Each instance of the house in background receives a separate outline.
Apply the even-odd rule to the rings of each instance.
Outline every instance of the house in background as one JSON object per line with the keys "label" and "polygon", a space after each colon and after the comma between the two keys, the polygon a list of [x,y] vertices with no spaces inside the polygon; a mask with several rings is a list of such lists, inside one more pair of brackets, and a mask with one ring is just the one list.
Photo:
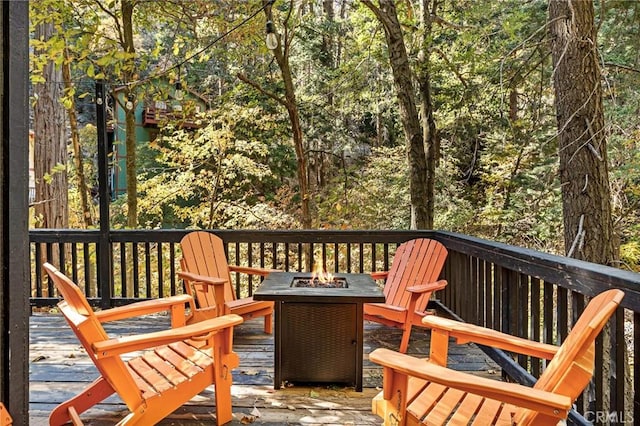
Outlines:
{"label": "house in background", "polygon": [[[148,146],[150,142],[155,140],[162,126],[170,122],[182,127],[190,129],[199,127],[195,120],[195,116],[199,113],[204,112],[209,108],[209,102],[205,97],[191,90],[185,90],[178,85],[173,85],[168,79],[159,79],[148,82],[142,99],[137,102],[135,112],[135,119],[136,127],[135,134],[137,147]],[[113,142],[111,168],[111,193],[114,198],[126,193],[126,131],[125,110],[127,102],[124,86],[114,89],[113,94],[114,98],[112,114],[112,122],[109,129],[112,134],[108,136]]]}

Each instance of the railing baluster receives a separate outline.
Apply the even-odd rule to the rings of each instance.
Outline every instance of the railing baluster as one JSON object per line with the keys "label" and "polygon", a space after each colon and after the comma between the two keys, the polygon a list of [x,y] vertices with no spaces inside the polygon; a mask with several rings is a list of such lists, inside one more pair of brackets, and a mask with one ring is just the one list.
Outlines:
{"label": "railing baluster", "polygon": [[[236,298],[241,298],[241,287],[240,274],[236,272],[235,274],[236,290]],[[237,241],[234,245],[235,260],[235,264],[239,265],[241,256],[240,255],[240,243],[238,242]]]}
{"label": "railing baluster", "polygon": [[372,243],[371,246],[371,264],[370,271],[376,271],[376,264],[377,252],[377,248],[375,243]]}
{"label": "railing baluster", "polygon": [[[85,242],[83,245],[84,272],[84,292],[87,297],[92,297],[91,286],[91,266],[92,264],[89,247],[89,243]],[[97,294],[98,298],[101,295]]]}
{"label": "railing baluster", "polygon": [[169,278],[170,276],[170,293],[172,296],[177,294],[176,277],[176,246],[174,242],[169,242],[169,255],[170,259],[169,263],[170,273]]}
{"label": "railing baluster", "polygon": [[157,279],[158,285],[158,297],[160,298],[164,297],[164,292],[163,273],[163,264],[162,247],[162,243],[157,243],[157,269],[158,281]]}
{"label": "railing baluster", "polygon": [[[529,325],[530,310],[528,301],[529,299],[528,276],[522,274],[518,274],[517,279],[517,297],[518,299],[517,306],[519,306],[517,318],[517,332],[519,337],[530,338],[528,333]],[[529,358],[525,355],[519,354],[518,358],[518,362],[523,368],[528,369],[528,364]]]}
{"label": "railing baluster", "polygon": [[[46,244],[46,255],[47,261],[52,263],[55,264],[60,264],[58,260],[57,259],[53,259],[53,248],[51,243]],[[47,295],[48,297],[52,297],[55,293],[54,292],[54,287],[53,283],[50,279],[48,282],[47,291]]]}
{"label": "railing baluster", "polygon": [[72,271],[71,276],[72,280],[77,283],[78,281],[78,257],[77,252],[78,250],[77,243],[73,242],[71,245],[71,258],[72,256],[71,263],[72,261],[71,270]]}
{"label": "railing baluster", "polygon": [[[274,242],[272,243],[271,244],[271,261],[272,259],[271,265],[271,269],[279,269],[278,266],[278,243]],[[264,243],[260,243],[260,247],[264,247]]]}
{"label": "railing baluster", "polygon": [[[540,342],[541,332],[540,328],[542,321],[540,314],[541,310],[541,303],[542,303],[540,291],[540,279],[533,277],[531,280],[531,320],[530,333],[531,339],[537,342]],[[535,357],[531,357],[531,371],[534,376],[539,377],[541,370],[540,358]]]}
{"label": "railing baluster", "polygon": [[145,269],[145,289],[147,298],[153,297],[152,291],[151,272],[151,262],[150,255],[151,251],[149,242],[145,242],[144,245]]}
{"label": "railing baluster", "polygon": [[482,260],[482,265],[483,265],[481,270],[483,283],[485,294],[485,318],[482,324],[486,327],[492,328],[496,328],[494,321],[494,283],[492,279],[492,267],[491,263],[486,261]]}
{"label": "railing baluster", "polygon": [[558,325],[558,329],[559,335],[558,344],[560,344],[566,337],[568,333],[568,290],[559,286],[557,289],[557,305]]}
{"label": "railing baluster", "polygon": [[[119,244],[120,250],[120,274],[121,280],[120,287],[121,294],[124,298],[128,297],[127,288],[127,280],[126,245],[123,241]],[[134,297],[138,297],[137,296],[134,292]]]}
{"label": "railing baluster", "polygon": [[[253,244],[248,242],[247,247],[247,252],[248,266],[253,266]],[[247,281],[248,295],[251,296],[253,295],[253,275],[252,277],[251,275],[247,277]]]}
{"label": "railing baluster", "polygon": [[389,270],[389,264],[390,266],[389,259],[389,244],[385,244],[387,243],[383,244],[383,255],[384,259],[383,266],[383,270],[385,271]]}
{"label": "railing baluster", "polygon": [[551,283],[544,281],[544,302],[543,306],[544,312],[544,343],[555,344],[554,333],[555,328],[554,323],[554,317],[553,313],[554,299],[553,295],[554,293],[554,287]]}
{"label": "railing baluster", "polygon": [[285,271],[289,271],[290,269],[290,261],[289,263],[290,255],[289,257],[290,250],[290,246],[288,242],[284,244],[284,250],[285,254],[284,267]]}
{"label": "railing baluster", "polygon": [[41,298],[43,297],[43,279],[41,266],[42,252],[42,244],[36,242],[35,247],[35,262],[36,266],[35,271],[36,283],[36,297]]}
{"label": "railing baluster", "polygon": [[322,243],[320,245],[321,268],[326,269],[328,268],[327,259],[327,255],[326,244]]}
{"label": "railing baluster", "polygon": [[63,269],[60,270],[65,272],[62,273],[66,273],[66,257],[65,246],[64,242],[58,242],[59,263],[59,264]]}
{"label": "railing baluster", "polygon": [[475,256],[468,256],[469,272],[469,284],[471,288],[473,305],[469,312],[472,324],[481,324],[484,318],[484,295],[483,288],[480,276],[481,277],[479,261]]}
{"label": "railing baluster", "polygon": [[497,304],[494,306],[498,308],[500,316],[500,330],[506,333],[510,332],[509,314],[510,288],[508,281],[508,271],[499,265],[497,268],[497,275],[499,286],[499,291]]}
{"label": "railing baluster", "polygon": [[309,257],[307,265],[307,271],[312,271],[316,262],[315,249],[315,245],[312,241],[310,244],[309,242]]}
{"label": "railing baluster", "polygon": [[136,242],[132,242],[131,247],[132,251],[131,255],[133,264],[132,276],[133,292],[133,298],[139,298],[140,296],[139,265],[138,249],[138,245]]}

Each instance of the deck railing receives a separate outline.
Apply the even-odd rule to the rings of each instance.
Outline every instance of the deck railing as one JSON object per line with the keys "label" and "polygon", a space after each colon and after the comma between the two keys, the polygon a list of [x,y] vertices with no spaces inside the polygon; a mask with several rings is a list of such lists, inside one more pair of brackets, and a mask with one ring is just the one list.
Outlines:
{"label": "deck railing", "polygon": [[[589,298],[609,288],[621,288],[626,294],[621,307],[607,329],[596,342],[596,373],[592,385],[577,402],[576,410],[584,417],[573,416],[574,423],[631,423],[640,417],[639,376],[634,369],[636,355],[640,356],[640,274],[452,233],[431,231],[253,231],[215,230],[225,242],[230,264],[265,267],[290,271],[310,271],[317,262],[332,272],[366,272],[388,269],[397,244],[412,238],[425,237],[440,240],[450,252],[443,275],[449,282],[447,289],[437,296],[440,307],[464,321],[489,327],[541,342],[559,344],[566,336]],[[179,241],[188,230],[114,231],[109,232],[109,256],[97,256],[101,246],[99,231],[51,230],[30,231],[32,275],[32,306],[41,308],[54,305],[58,299],[50,283],[43,276],[39,265],[45,260],[51,261],[80,285],[94,304],[105,307],[122,304],[137,300],[182,293],[182,283],[175,278],[180,256]],[[500,364],[508,376],[522,383],[532,383],[544,368],[544,361],[523,356],[512,356],[490,348],[483,349]],[[237,275],[233,277],[237,295],[251,295],[260,277],[243,278]],[[109,265],[98,265],[98,258],[111,260]]]}

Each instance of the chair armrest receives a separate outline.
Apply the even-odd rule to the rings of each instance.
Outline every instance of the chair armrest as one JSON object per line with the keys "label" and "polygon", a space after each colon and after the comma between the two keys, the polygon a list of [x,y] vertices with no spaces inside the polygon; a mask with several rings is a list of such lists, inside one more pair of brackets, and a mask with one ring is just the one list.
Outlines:
{"label": "chair armrest", "polygon": [[389,272],[390,271],[378,271],[376,272],[371,272],[370,275],[373,280],[377,280],[384,279],[388,276]]}
{"label": "chair armrest", "polygon": [[137,335],[116,338],[94,343],[92,346],[95,352],[95,357],[100,358],[111,357],[167,344],[191,338],[198,338],[242,323],[243,319],[239,315],[233,314],[229,314],[181,327]]}
{"label": "chair armrest", "polygon": [[[549,392],[514,383],[502,382],[457,371],[431,363],[424,359],[417,358],[383,348],[375,349],[370,355],[368,359],[384,366],[384,376],[399,374],[423,379],[456,389],[544,413],[560,419],[566,418],[572,406],[572,400],[567,396]],[[391,383],[396,380],[385,377],[384,383]]]}
{"label": "chair armrest", "polygon": [[479,344],[498,348],[512,352],[551,360],[560,348],[554,345],[537,342],[500,332],[495,330],[435,316],[427,316],[422,319],[422,324],[431,329],[447,333],[450,336],[456,338],[457,343],[461,344],[471,342]]}
{"label": "chair armrest", "polygon": [[201,283],[209,285],[222,285],[228,282],[223,278],[207,276],[188,272],[177,272],[179,277],[188,281]]}
{"label": "chair armrest", "polygon": [[268,276],[270,272],[282,272],[275,269],[269,269],[250,267],[243,266],[229,265],[229,270],[232,272],[246,273],[252,275]]}
{"label": "chair armrest", "polygon": [[163,298],[143,301],[95,312],[96,316],[101,323],[139,316],[166,311],[170,311],[173,306],[186,304],[192,302],[192,296],[186,295],[179,295]]}
{"label": "chair armrest", "polygon": [[447,280],[440,280],[435,282],[426,284],[415,285],[410,287],[407,287],[406,290],[412,293],[417,293],[421,294],[427,292],[431,292],[440,290],[444,289],[447,285]]}

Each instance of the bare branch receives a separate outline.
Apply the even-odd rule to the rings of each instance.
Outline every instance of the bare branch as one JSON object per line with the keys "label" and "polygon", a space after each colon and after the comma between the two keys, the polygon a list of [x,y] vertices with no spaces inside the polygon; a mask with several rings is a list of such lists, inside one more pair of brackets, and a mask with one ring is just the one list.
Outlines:
{"label": "bare branch", "polygon": [[459,30],[467,28],[473,28],[471,27],[453,23],[446,20],[434,13],[432,13],[431,16],[432,21],[439,24],[444,27],[448,27]]}
{"label": "bare branch", "polygon": [[635,68],[623,64],[619,64],[610,62],[605,62],[604,65],[608,67],[613,67],[622,69],[628,71],[634,72],[636,73],[640,73],[640,69]]}
{"label": "bare branch", "polygon": [[118,16],[110,10],[103,5],[101,1],[97,0],[95,2],[99,8],[113,19],[115,27],[117,31],[118,35],[119,42],[123,47],[125,44],[124,37],[121,25]]}
{"label": "bare branch", "polygon": [[251,86],[266,96],[276,101],[286,107],[288,106],[286,100],[279,96],[265,89],[257,83],[251,80],[243,74],[237,72],[237,77],[242,81]]}
{"label": "bare branch", "polygon": [[459,73],[458,68],[459,67],[454,66],[449,59],[445,54],[443,51],[436,47],[433,47],[432,50],[433,52],[437,53],[440,58],[446,63],[449,68],[456,76],[460,81],[465,88],[468,88],[468,83],[467,83],[465,78]]}

